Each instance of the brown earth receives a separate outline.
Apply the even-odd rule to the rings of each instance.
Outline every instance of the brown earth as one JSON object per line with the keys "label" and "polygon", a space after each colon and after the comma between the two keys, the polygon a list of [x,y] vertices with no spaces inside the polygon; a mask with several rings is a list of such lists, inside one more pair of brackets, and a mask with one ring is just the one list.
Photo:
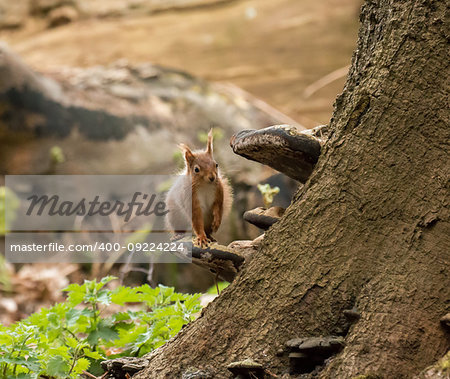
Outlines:
{"label": "brown earth", "polygon": [[307,127],[329,122],[335,97],[342,89],[345,78],[341,77],[319,89],[310,96],[304,95],[309,86],[334,71],[349,65],[356,38],[360,0],[335,0],[313,1],[283,0],[242,0],[182,10],[170,10],[153,14],[132,13],[107,17],[82,19],[70,24],[48,30],[45,19],[29,18],[22,29],[0,31],[0,36],[36,70],[46,73],[60,66],[76,66],[83,67],[108,64],[119,59],[125,59],[132,63],[151,62],[182,69],[211,81],[230,82],[259,97]]}

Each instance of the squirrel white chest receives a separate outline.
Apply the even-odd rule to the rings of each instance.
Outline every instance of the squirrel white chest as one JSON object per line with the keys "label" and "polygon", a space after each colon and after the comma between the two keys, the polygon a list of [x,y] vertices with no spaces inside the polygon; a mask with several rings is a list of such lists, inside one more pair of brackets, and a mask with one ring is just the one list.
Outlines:
{"label": "squirrel white chest", "polygon": [[215,196],[216,187],[215,183],[210,183],[212,184],[204,184],[198,187],[197,192],[197,196],[204,216],[209,213],[211,212],[212,206],[214,202]]}

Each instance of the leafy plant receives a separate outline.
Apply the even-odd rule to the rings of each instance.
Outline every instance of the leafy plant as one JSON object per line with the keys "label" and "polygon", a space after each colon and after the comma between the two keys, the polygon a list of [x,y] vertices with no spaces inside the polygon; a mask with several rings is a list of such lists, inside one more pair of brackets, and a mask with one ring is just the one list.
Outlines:
{"label": "leafy plant", "polygon": [[50,156],[51,164],[54,165],[55,165],[66,162],[65,161],[65,156],[62,149],[58,146],[53,146],[50,150],[49,154]]}
{"label": "leafy plant", "polygon": [[11,225],[10,224],[15,218],[15,213],[20,204],[19,200],[15,193],[10,189],[6,187],[0,187],[0,235],[4,235],[9,229]]}
{"label": "leafy plant", "polygon": [[3,255],[0,252],[0,291],[10,291],[11,289],[10,273],[8,269],[7,263]]}
{"label": "leafy plant", "polygon": [[[0,325],[0,378],[38,378],[42,375],[53,378],[77,378],[84,371],[88,370],[96,375],[100,373],[100,361],[107,357],[130,356],[140,356],[159,347],[180,331],[183,326],[192,320],[201,309],[199,302],[199,294],[192,295],[176,293],[173,288],[162,286],[155,288],[145,285],[135,288],[120,286],[113,290],[105,288],[106,284],[116,278],[108,276],[98,281],[85,281],[82,285],[72,284],[63,290],[68,293],[66,301],[33,314],[29,317],[8,327]],[[125,310],[106,315],[109,305],[114,304],[122,306],[128,303],[136,303],[136,310]]]}
{"label": "leafy plant", "polygon": [[279,187],[271,187],[270,184],[266,184],[262,185],[263,184],[258,184],[257,186],[258,190],[262,193],[264,205],[266,209],[270,208],[273,202],[274,198],[274,196],[280,192],[280,191]]}

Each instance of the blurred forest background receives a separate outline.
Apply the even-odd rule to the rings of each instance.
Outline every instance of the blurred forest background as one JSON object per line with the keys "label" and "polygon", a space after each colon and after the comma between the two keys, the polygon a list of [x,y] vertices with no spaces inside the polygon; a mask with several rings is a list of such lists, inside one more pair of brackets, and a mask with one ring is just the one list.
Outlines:
{"label": "blurred forest background", "polygon": [[[305,129],[328,123],[336,96],[342,90],[356,40],[361,0],[15,0],[0,0],[0,114],[0,187],[6,174],[169,174],[179,170],[181,156],[176,147],[179,142],[203,148],[206,131],[215,127],[216,158],[231,181],[235,194],[233,213],[217,237],[225,245],[233,240],[254,238],[262,232],[244,223],[241,218],[244,211],[264,204],[257,183],[268,183],[281,189],[273,204],[287,207],[298,183],[259,164],[234,156],[228,144],[231,135],[243,129],[256,129],[275,124],[289,123]],[[120,268],[97,265],[32,265],[13,266],[2,262],[0,272],[0,322],[9,323],[61,298],[60,289],[69,283],[113,273],[120,275]],[[188,292],[203,292],[213,284],[213,275],[193,265],[173,265],[153,266],[151,276],[153,285],[160,283]],[[126,274],[128,283],[146,282],[148,268],[142,266],[140,271]]]}
{"label": "blurred forest background", "polygon": [[[32,67],[42,73],[66,67],[89,67],[97,65],[108,65],[118,60],[125,60],[131,63],[150,62],[183,70],[203,79],[215,82],[230,82],[263,100],[307,127],[312,127],[329,121],[335,96],[343,89],[346,70],[334,81],[311,93],[311,85],[331,73],[349,65],[352,52],[355,46],[359,11],[362,4],[361,0],[325,0],[321,1],[301,0],[254,0],[20,0],[16,1],[0,0],[0,36]],[[55,26],[68,22],[62,27]]]}

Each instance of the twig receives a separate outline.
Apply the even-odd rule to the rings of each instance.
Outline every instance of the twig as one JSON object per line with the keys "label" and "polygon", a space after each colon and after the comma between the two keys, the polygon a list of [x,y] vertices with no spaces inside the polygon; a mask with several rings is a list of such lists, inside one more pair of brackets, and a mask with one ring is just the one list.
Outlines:
{"label": "twig", "polygon": [[269,374],[271,377],[278,378],[279,376],[273,373],[269,370],[266,368],[265,370],[267,374]]}
{"label": "twig", "polygon": [[129,267],[132,267],[131,262],[132,259],[135,251],[133,248],[132,250],[128,250],[129,254],[126,261],[125,265],[122,266],[120,270],[120,284],[123,284],[123,282],[125,275],[131,271],[139,271]]}
{"label": "twig", "polygon": [[219,86],[228,91],[232,94],[239,95],[243,97],[250,102],[253,106],[269,115],[279,122],[284,123],[295,126],[300,130],[304,130],[309,129],[290,117],[276,109],[267,103],[260,99],[256,99],[252,97],[249,93],[242,89],[237,87],[230,83],[222,84],[224,83],[218,84],[217,83],[214,85]]}
{"label": "twig", "polygon": [[218,283],[218,275],[219,275],[217,272],[214,278],[215,286],[216,286],[217,294],[220,295],[220,293]]}
{"label": "twig", "polygon": [[96,376],[95,376],[90,373],[86,371],[83,371],[82,374],[89,378],[96,379],[101,379],[101,376],[100,378]]}
{"label": "twig", "polygon": [[350,66],[346,66],[338,69],[324,76],[307,87],[304,91],[304,98],[308,98],[316,92],[322,88],[339,79],[347,75]]}

